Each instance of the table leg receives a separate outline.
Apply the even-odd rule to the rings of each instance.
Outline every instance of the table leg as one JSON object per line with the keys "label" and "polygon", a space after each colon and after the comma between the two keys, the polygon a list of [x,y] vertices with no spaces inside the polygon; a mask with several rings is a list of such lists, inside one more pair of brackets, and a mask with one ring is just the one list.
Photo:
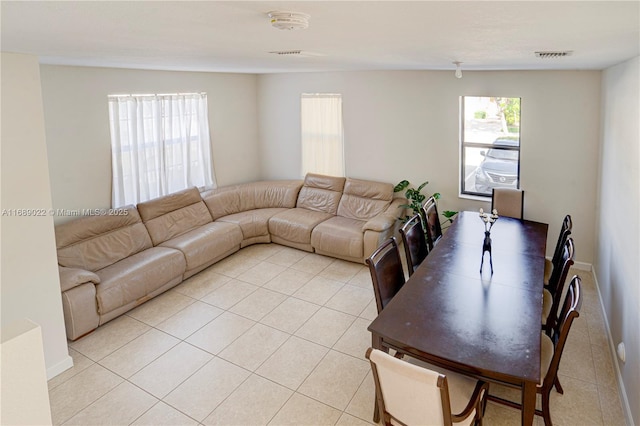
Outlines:
{"label": "table leg", "polygon": [[525,382],[523,387],[522,398],[522,402],[521,421],[523,426],[529,426],[533,424],[534,415],[535,411],[536,397],[536,383],[532,382]]}

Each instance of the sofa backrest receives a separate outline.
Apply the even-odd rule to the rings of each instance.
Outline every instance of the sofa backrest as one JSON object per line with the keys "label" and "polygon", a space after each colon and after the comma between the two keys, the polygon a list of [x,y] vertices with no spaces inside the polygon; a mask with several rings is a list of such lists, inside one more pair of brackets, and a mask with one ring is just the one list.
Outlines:
{"label": "sofa backrest", "polygon": [[183,234],[199,226],[212,222],[211,216],[196,187],[184,190],[141,203],[136,206],[148,231],[154,246],[158,245],[170,239]]}
{"label": "sofa backrest", "polygon": [[393,198],[393,185],[389,183],[384,183],[357,179],[347,178],[342,196],[338,205],[337,215],[353,219],[368,220],[376,216],[386,210],[389,206]]}
{"label": "sofa backrest", "polygon": [[291,208],[295,207],[299,192],[302,185],[302,180],[283,180],[279,181],[263,181],[229,186],[206,191],[200,194],[202,197],[213,219],[216,220],[221,217],[245,211],[263,208]]}
{"label": "sofa backrest", "polygon": [[88,216],[57,225],[55,229],[58,262],[61,266],[85,269],[94,272],[153,246],[146,228],[142,222],[140,216],[134,206],[128,206],[115,212],[127,213],[120,215],[110,215]]}
{"label": "sofa backrest", "polygon": [[296,205],[296,207],[316,211],[336,214],[344,186],[346,178],[330,176],[308,173],[304,179],[304,183],[299,193]]}

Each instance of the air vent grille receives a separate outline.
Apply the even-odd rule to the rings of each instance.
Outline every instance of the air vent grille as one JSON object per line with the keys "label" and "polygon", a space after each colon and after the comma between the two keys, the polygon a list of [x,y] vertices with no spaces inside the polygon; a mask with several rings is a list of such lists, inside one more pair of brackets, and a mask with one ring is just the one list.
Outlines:
{"label": "air vent grille", "polygon": [[286,50],[284,51],[271,51],[268,53],[279,55],[299,55],[303,52],[300,50]]}
{"label": "air vent grille", "polygon": [[545,59],[548,58],[558,58],[572,55],[573,51],[536,51],[534,56]]}

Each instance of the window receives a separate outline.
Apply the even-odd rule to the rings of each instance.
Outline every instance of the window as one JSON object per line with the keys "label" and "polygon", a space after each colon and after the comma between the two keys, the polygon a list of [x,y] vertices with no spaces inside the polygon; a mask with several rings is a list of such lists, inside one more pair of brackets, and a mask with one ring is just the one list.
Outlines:
{"label": "window", "polygon": [[195,94],[147,95],[126,95],[109,96],[108,100],[110,117],[112,164],[112,207],[119,207],[144,201],[194,186],[201,188],[216,186],[211,160],[207,100],[206,93]]}
{"label": "window", "polygon": [[463,96],[461,100],[461,194],[491,197],[493,187],[499,187],[519,188],[520,154],[520,98],[481,97]]}
{"label": "window", "polygon": [[340,94],[302,94],[301,101],[301,131],[302,153],[302,176],[309,172],[335,176],[345,176],[344,151],[344,142],[342,116],[342,98]]}

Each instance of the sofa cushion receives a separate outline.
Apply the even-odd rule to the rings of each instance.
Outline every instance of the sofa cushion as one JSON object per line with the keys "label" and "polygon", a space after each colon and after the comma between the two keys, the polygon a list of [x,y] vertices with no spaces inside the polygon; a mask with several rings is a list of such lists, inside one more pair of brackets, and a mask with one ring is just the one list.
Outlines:
{"label": "sofa cushion", "polygon": [[384,183],[355,179],[347,178],[342,196],[337,211],[337,215],[348,218],[362,220],[368,220],[378,215],[386,210],[390,204],[393,198],[393,185],[388,183]]}
{"label": "sofa cushion", "polygon": [[98,312],[102,315],[136,300],[145,301],[147,295],[178,277],[182,277],[186,266],[185,258],[180,251],[163,247],[154,247],[131,256],[96,272],[102,282],[96,286],[96,297],[98,305]]}
{"label": "sofa cushion", "polygon": [[275,208],[291,208],[295,207],[299,191],[302,185],[302,181],[298,180],[282,180],[280,181],[265,181],[229,186],[203,192],[201,195],[214,220],[234,214],[256,209]]}
{"label": "sofa cushion", "polygon": [[328,213],[332,215],[336,214],[346,179],[342,177],[327,176],[309,173],[305,178],[304,183],[299,193],[296,205],[296,207],[314,211]]}
{"label": "sofa cushion", "polygon": [[317,225],[313,230],[311,237],[311,244],[318,253],[335,253],[338,257],[345,258],[354,258],[361,259],[363,256],[363,227],[366,221],[338,216],[335,216]]}
{"label": "sofa cushion", "polygon": [[58,266],[61,291],[64,292],[86,283],[100,284],[100,278],[93,272],[82,269]]}
{"label": "sofa cushion", "polygon": [[206,191],[200,194],[209,211],[211,216],[214,221],[219,218],[242,211],[241,206],[242,202],[238,193],[236,190],[239,186],[235,185]]}
{"label": "sofa cushion", "polygon": [[232,223],[238,225],[242,231],[243,241],[252,239],[258,237],[270,237],[268,224],[271,217],[279,213],[289,210],[285,208],[260,208],[229,215],[219,218],[217,222],[223,222]]}
{"label": "sofa cushion", "polygon": [[201,226],[193,230],[164,242],[159,246],[172,248],[178,250],[183,253],[186,260],[186,272],[197,269],[204,265],[208,264],[233,249],[239,250],[242,239],[242,233],[239,226],[230,223],[218,222],[213,222]]}
{"label": "sofa cushion", "polygon": [[158,245],[166,241],[212,221],[211,216],[198,191],[195,187],[138,204],[138,211],[148,231],[154,246]]}
{"label": "sofa cushion", "polygon": [[334,216],[325,212],[309,210],[304,208],[294,208],[282,212],[275,215],[269,219],[269,231],[272,236],[278,237],[283,240],[303,244],[310,244],[311,240],[311,233],[315,226],[324,221]]}
{"label": "sofa cushion", "polygon": [[58,262],[62,266],[82,269],[95,272],[139,252],[152,247],[151,239],[136,209],[132,206],[126,206],[124,211],[128,214],[120,215],[89,216],[58,225],[55,228]]}

